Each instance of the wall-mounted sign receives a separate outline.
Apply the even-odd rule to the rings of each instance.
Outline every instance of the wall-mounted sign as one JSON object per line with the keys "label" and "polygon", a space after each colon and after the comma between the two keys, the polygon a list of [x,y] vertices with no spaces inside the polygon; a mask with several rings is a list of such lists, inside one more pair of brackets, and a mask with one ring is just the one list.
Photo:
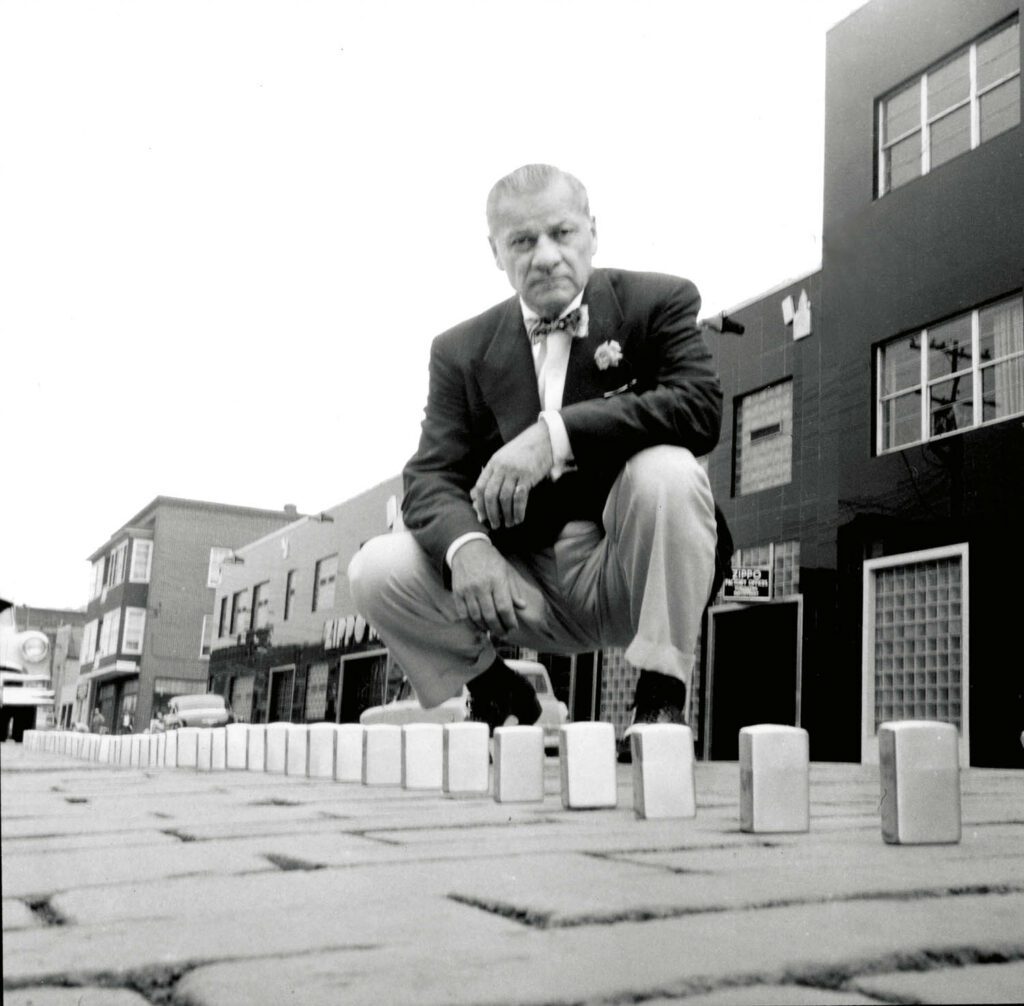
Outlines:
{"label": "wall-mounted sign", "polygon": [[723,587],[723,596],[728,599],[744,601],[752,601],[771,600],[772,596],[771,565],[753,566],[732,567],[732,575],[724,580]]}

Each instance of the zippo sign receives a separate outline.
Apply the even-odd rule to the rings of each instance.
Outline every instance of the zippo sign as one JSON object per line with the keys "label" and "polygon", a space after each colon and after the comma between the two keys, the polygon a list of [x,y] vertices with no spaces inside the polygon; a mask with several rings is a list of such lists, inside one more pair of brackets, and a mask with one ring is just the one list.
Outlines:
{"label": "zippo sign", "polygon": [[772,600],[771,566],[753,567],[732,567],[732,575],[723,582],[723,594],[725,598],[743,601],[751,601]]}

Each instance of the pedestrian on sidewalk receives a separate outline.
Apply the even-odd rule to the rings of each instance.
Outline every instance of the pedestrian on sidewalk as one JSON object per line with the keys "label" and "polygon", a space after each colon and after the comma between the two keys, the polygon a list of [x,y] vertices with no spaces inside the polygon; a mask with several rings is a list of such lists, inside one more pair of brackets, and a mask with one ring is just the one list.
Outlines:
{"label": "pedestrian on sidewalk", "polygon": [[106,727],[105,723],[105,719],[99,707],[95,707],[90,720],[90,728],[92,733],[96,734],[100,734],[104,732]]}
{"label": "pedestrian on sidewalk", "polygon": [[431,349],[428,396],[418,449],[404,469],[403,519],[408,530],[371,539],[355,557],[348,571],[358,611],[376,628],[425,706],[435,706],[469,686],[471,717],[491,726],[535,723],[541,711],[534,689],[496,654],[499,643],[568,654],[618,644],[639,673],[635,696],[635,722],[683,722],[701,616],[728,555],[716,557],[717,513],[705,471],[696,460],[711,450],[719,436],[723,395],[697,320],[700,298],[692,282],[668,275],[592,268],[598,233],[586,190],[574,176],[549,165],[526,165],[494,184],[486,204],[490,249],[516,295],[435,338]]}

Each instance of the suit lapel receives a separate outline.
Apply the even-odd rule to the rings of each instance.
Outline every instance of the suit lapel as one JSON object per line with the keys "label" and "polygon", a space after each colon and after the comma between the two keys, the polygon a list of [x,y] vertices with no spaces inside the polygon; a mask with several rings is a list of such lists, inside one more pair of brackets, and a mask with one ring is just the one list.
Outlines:
{"label": "suit lapel", "polygon": [[497,422],[503,441],[508,442],[534,422],[540,411],[540,402],[532,352],[526,333],[518,298],[513,297],[507,304],[498,326],[482,360],[479,376],[481,391]]}
{"label": "suit lapel", "polygon": [[563,405],[600,397],[609,389],[622,383],[617,372],[610,370],[600,371],[593,357],[599,344],[617,338],[623,321],[622,311],[608,279],[603,272],[597,271],[592,276],[584,295],[584,303],[588,305],[589,325],[587,338],[573,340],[570,352],[563,395]]}

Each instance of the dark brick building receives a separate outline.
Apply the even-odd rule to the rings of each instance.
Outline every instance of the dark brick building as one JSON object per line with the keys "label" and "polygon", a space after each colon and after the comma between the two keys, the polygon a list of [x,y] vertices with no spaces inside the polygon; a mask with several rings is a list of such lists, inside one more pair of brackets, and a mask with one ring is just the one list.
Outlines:
{"label": "dark brick building", "polygon": [[[901,718],[936,718],[958,724],[964,764],[1024,766],[1019,737],[1024,721],[1024,679],[1018,649],[1016,572],[1024,559],[1024,325],[1024,136],[1021,129],[1020,8],[1008,0],[874,0],[832,29],[827,40],[826,139],[822,270],[728,314],[747,326],[743,337],[717,337],[713,343],[729,400],[723,440],[710,459],[711,480],[735,533],[738,566],[775,566],[774,603],[716,609],[708,635],[702,739],[714,757],[734,756],[734,728],[745,719],[799,721],[810,730],[813,758],[873,761],[879,721]],[[801,290],[810,309],[810,335],[802,336]]]}

